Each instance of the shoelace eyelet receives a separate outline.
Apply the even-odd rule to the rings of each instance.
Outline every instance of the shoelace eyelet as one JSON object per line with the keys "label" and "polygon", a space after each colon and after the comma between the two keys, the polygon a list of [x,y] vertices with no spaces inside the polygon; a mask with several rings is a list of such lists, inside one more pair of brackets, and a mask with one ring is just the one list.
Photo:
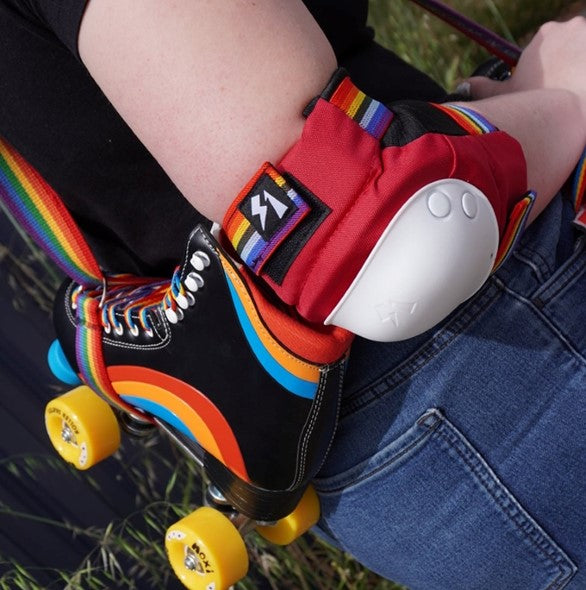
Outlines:
{"label": "shoelace eyelet", "polygon": [[198,273],[194,272],[190,272],[185,279],[184,283],[188,290],[196,293],[198,289],[203,287],[204,281],[202,277]]}
{"label": "shoelace eyelet", "polygon": [[169,308],[165,308],[165,314],[168,320],[171,324],[176,324],[179,320],[179,318],[177,314],[173,309]]}
{"label": "shoelace eyelet", "polygon": [[188,308],[189,306],[189,302],[186,296],[182,295],[183,294],[178,294],[175,298],[176,301],[180,308],[184,310]]}
{"label": "shoelace eyelet", "polygon": [[205,252],[197,250],[199,251],[194,252],[190,260],[191,265],[198,271],[202,271],[211,264],[209,256]]}
{"label": "shoelace eyelet", "polygon": [[168,308],[165,309],[165,314],[170,323],[175,324],[184,319],[184,314],[181,308],[178,307],[174,309]]}

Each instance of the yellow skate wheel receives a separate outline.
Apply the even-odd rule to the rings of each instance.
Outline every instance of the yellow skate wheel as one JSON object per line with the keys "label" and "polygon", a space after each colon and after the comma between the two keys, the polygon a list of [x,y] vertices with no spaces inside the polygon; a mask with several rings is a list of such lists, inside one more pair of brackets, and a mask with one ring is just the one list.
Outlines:
{"label": "yellow skate wheel", "polygon": [[290,544],[306,532],[318,522],[320,514],[320,508],[318,496],[313,487],[309,486],[294,511],[273,525],[269,526],[258,526],[256,529],[258,533],[271,542],[278,545],[285,545]]}
{"label": "yellow skate wheel", "polygon": [[83,385],[50,401],[47,405],[45,411],[45,426],[51,442],[61,457],[81,470],[85,470],[113,454],[118,448],[120,444],[120,429],[115,415],[111,407],[88,387]]}
{"label": "yellow skate wheel", "polygon": [[166,535],[166,548],[170,563],[176,575],[189,590],[225,590],[245,576],[248,570],[248,555],[242,536],[229,519],[219,511],[209,507],[202,507],[193,512],[169,528]]}

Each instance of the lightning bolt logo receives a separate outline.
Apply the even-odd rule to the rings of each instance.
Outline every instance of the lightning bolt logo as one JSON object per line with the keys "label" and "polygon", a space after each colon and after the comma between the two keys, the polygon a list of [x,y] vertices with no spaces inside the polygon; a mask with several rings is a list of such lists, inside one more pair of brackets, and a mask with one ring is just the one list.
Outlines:
{"label": "lightning bolt logo", "polygon": [[[251,214],[259,217],[261,226],[263,231],[265,230],[267,210],[267,205],[260,202],[260,193],[251,197]],[[268,194],[267,191],[264,191],[265,195]]]}
{"label": "lightning bolt logo", "polygon": [[263,201],[261,204],[261,195],[258,194],[251,197],[251,214],[259,217],[261,227],[263,231],[265,231],[268,206],[269,204],[279,219],[282,219],[288,209],[287,205],[284,204],[266,190],[263,190]]}

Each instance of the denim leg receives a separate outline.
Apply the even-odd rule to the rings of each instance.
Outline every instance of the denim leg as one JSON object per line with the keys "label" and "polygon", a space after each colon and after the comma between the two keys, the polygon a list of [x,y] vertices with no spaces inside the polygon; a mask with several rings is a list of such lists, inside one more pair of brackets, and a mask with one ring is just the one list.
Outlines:
{"label": "denim leg", "polygon": [[586,589],[586,385],[586,241],[570,225],[571,209],[559,197],[528,230],[516,253],[476,296],[433,331],[404,343],[382,344],[359,341],[352,351],[339,428],[334,446],[315,484],[320,494],[323,515],[320,526],[327,535],[371,569],[417,590],[493,590]]}

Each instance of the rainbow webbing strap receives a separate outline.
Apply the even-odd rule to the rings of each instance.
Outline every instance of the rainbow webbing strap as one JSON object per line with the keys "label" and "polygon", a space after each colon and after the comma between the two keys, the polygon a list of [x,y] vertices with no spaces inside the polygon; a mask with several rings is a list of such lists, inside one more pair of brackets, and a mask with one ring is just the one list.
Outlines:
{"label": "rainbow webbing strap", "polygon": [[0,137],[0,196],[16,220],[29,234],[67,276],[86,287],[94,287],[102,283],[103,275],[93,255],[75,223],[57,195],[36,170],[30,166],[14,148]]}
{"label": "rainbow webbing strap", "polygon": [[349,117],[357,123],[368,133],[374,137],[380,140],[387,129],[394,116],[393,112],[380,102],[368,96],[354,85],[349,77],[345,77],[329,99],[329,102],[339,108]]}
{"label": "rainbow webbing strap", "polygon": [[586,205],[584,198],[586,191],[586,149],[585,149],[577,165],[577,166],[572,185],[572,200],[574,204],[575,211],[579,212],[582,206]]}
{"label": "rainbow webbing strap", "polygon": [[0,198],[17,221],[67,276],[83,286],[84,290],[77,301],[76,357],[79,370],[86,384],[95,391],[127,410],[134,410],[123,402],[115,393],[107,373],[102,353],[102,329],[99,313],[99,302],[84,291],[105,284],[105,277],[82,234],[57,194],[42,177],[13,147],[0,137]]}

